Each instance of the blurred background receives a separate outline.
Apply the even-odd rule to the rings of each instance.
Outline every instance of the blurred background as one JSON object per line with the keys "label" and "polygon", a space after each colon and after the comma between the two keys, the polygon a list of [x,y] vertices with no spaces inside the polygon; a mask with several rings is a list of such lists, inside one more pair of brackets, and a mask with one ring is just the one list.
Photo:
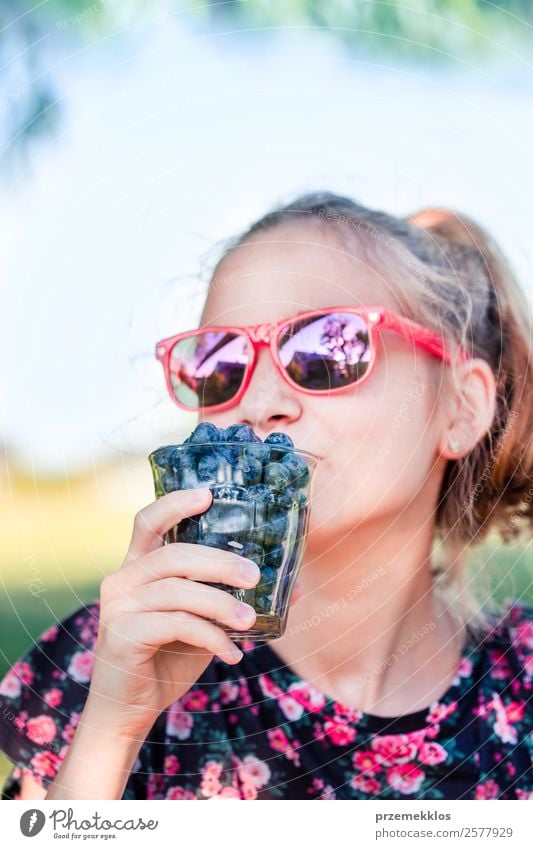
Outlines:
{"label": "blurred background", "polygon": [[[162,0],[0,0],[0,355],[0,522],[1,556],[0,677],[45,628],[96,596],[103,576],[119,566],[128,547],[135,512],[154,498],[147,453],[163,443],[182,439],[195,422],[170,402],[153,352],[156,340],[195,324],[218,246],[274,203],[310,189],[329,188],[402,216],[426,205],[455,207],[486,225],[506,251],[529,295],[532,289],[533,99],[533,12],[530,0],[412,0],[407,4],[386,0],[228,0],[209,3]],[[472,576],[481,593],[533,601],[530,546],[505,545],[493,538],[470,553]],[[0,779],[8,765],[0,760]]]}

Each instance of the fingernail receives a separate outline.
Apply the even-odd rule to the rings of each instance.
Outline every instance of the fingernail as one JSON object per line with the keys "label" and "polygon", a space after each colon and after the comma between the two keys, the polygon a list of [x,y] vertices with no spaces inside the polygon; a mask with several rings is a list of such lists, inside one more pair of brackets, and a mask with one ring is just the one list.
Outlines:
{"label": "fingernail", "polygon": [[191,497],[194,502],[202,502],[206,499],[207,495],[210,491],[209,489],[204,487],[205,488],[195,488],[192,492]]}
{"label": "fingernail", "polygon": [[253,608],[249,605],[242,602],[238,602],[236,606],[235,612],[238,619],[247,620],[256,615]]}
{"label": "fingernail", "polygon": [[233,659],[239,661],[241,660],[243,656],[243,652],[238,649],[234,649],[229,652],[229,656]]}
{"label": "fingernail", "polygon": [[240,565],[240,572],[243,578],[248,581],[254,580],[258,580],[260,575],[260,571],[258,566],[253,561],[245,560]]}

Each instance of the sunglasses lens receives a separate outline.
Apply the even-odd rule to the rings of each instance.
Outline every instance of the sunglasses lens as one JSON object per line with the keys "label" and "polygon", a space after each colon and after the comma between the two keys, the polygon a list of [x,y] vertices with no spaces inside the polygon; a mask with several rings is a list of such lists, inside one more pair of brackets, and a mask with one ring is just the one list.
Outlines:
{"label": "sunglasses lens", "polygon": [[354,314],[330,313],[328,314],[317,314],[295,322],[283,330],[278,341],[278,349],[280,360],[290,378],[302,388],[313,391],[325,391],[350,385],[360,380],[370,366],[371,358],[371,344],[368,327],[364,318]]}
{"label": "sunglasses lens", "polygon": [[249,359],[248,343],[245,337],[221,331],[205,331],[178,341],[171,350],[170,359],[170,382],[177,400],[182,404],[193,409],[216,406],[230,400],[237,392],[241,386]]}

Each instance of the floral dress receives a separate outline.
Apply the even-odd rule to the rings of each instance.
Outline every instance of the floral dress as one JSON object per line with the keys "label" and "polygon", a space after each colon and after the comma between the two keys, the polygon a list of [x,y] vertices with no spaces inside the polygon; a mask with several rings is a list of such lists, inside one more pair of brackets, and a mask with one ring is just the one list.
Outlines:
{"label": "floral dress", "polygon": [[[239,664],[229,666],[215,656],[194,686],[159,715],[138,753],[123,794],[122,799],[374,799],[533,799],[533,606],[510,600],[500,618],[494,618],[488,631],[477,641],[469,630],[456,676],[445,693],[426,708],[396,717],[382,717],[363,712],[332,699],[284,665],[271,642],[238,641],[244,655]],[[43,633],[27,653],[13,665],[0,683],[0,749],[14,762],[1,793],[2,800],[19,799],[21,776],[27,772],[46,789],[54,778],[69,747],[88,693],[98,625],[99,601],[78,609]]]}

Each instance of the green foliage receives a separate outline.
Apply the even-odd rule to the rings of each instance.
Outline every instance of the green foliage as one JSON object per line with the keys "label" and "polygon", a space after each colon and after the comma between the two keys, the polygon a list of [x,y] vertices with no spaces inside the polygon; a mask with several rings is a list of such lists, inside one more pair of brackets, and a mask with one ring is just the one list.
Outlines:
{"label": "green foliage", "polygon": [[52,58],[64,52],[74,52],[93,37],[100,38],[118,25],[118,35],[129,28],[123,24],[126,20],[142,28],[143,19],[163,14],[180,19],[195,32],[230,32],[245,39],[253,33],[269,38],[282,31],[319,30],[338,41],[347,52],[368,61],[398,61],[443,63],[487,58],[507,49],[519,39],[530,40],[533,20],[533,4],[528,0],[500,0],[499,4],[481,0],[285,0],[190,0],[183,2],[168,0],[51,0],[36,5],[26,0],[0,0],[0,62],[5,70],[0,85],[0,114],[4,117],[2,147],[11,153],[24,153],[34,140],[52,133],[61,117]]}

